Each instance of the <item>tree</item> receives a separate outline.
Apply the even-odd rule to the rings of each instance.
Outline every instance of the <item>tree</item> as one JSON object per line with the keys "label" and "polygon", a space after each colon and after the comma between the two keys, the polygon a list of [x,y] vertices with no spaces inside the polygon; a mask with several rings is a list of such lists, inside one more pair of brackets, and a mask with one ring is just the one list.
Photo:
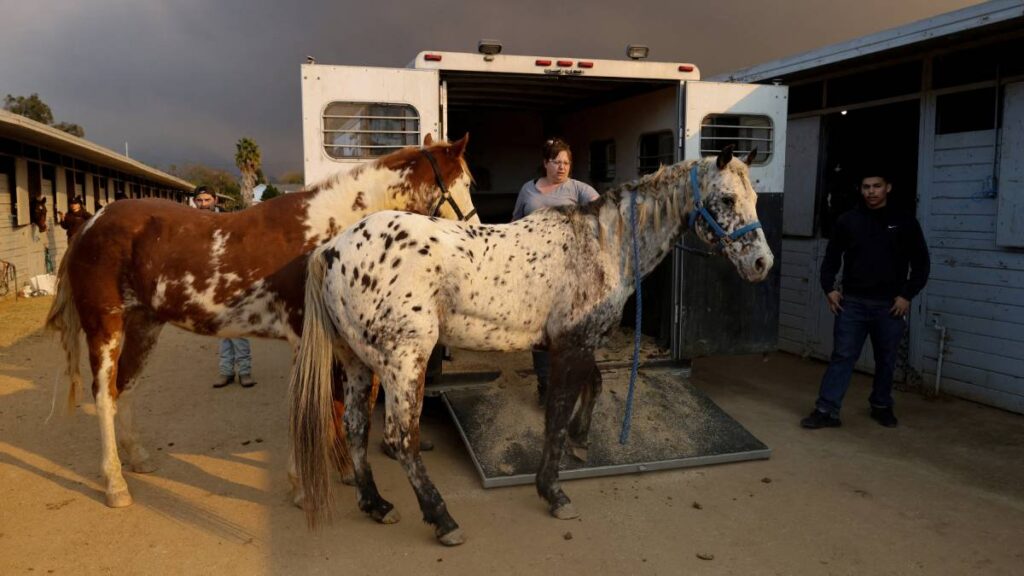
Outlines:
{"label": "tree", "polygon": [[45,102],[40,99],[36,92],[27,97],[8,94],[4,97],[3,109],[30,119],[53,127],[78,137],[84,137],[85,133],[83,127],[75,123],[63,122],[54,123],[52,110]]}
{"label": "tree", "polygon": [[236,143],[236,151],[235,162],[241,173],[241,194],[243,207],[252,206],[253,196],[253,189],[256,183],[258,174],[261,170],[261,157],[258,145],[251,138],[243,137]]}
{"label": "tree", "polygon": [[304,177],[303,172],[299,171],[290,171],[280,175],[279,182],[283,184],[293,184],[304,185]]}
{"label": "tree", "polygon": [[62,122],[64,121],[53,124],[53,127],[78,137],[85,137],[84,129],[79,125],[74,123]]}
{"label": "tree", "polygon": [[14,96],[8,93],[4,99],[4,109],[8,111],[47,125],[53,124],[53,116],[51,108],[44,102],[39,97],[36,92],[27,97],[23,96]]}
{"label": "tree", "polygon": [[261,196],[261,202],[269,200],[278,196],[282,195],[282,192],[276,187],[272,184],[268,183]]}

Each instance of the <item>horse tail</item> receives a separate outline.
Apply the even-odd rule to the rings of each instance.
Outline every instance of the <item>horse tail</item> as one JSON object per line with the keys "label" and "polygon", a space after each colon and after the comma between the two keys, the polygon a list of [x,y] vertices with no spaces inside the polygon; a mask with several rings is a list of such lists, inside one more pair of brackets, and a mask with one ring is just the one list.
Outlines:
{"label": "horse tail", "polygon": [[57,293],[49,311],[46,322],[46,327],[51,330],[58,331],[61,337],[61,342],[66,354],[66,369],[70,382],[67,400],[67,408],[69,413],[74,411],[79,390],[81,386],[81,376],[79,368],[80,356],[80,345],[79,334],[82,330],[80,318],[72,297],[72,288],[70,280],[69,265],[70,259],[66,253],[59,266],[58,273]]}
{"label": "horse tail", "polygon": [[302,338],[292,371],[290,385],[290,427],[297,470],[305,495],[305,510],[310,527],[316,527],[321,521],[330,520],[333,491],[330,475],[335,466],[335,435],[332,384],[332,368],[336,331],[324,301],[323,287],[328,265],[322,248],[309,255],[305,291],[305,307]]}

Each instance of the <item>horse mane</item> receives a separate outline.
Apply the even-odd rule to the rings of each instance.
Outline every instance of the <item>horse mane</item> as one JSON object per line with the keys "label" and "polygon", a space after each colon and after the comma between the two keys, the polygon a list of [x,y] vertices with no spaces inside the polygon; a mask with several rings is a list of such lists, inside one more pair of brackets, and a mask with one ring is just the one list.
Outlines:
{"label": "horse mane", "polygon": [[662,166],[654,172],[609,188],[596,200],[584,206],[571,205],[552,208],[561,212],[571,219],[578,218],[592,219],[596,221],[595,229],[602,248],[607,248],[608,239],[608,226],[613,224],[615,231],[614,236],[621,238],[625,232],[626,222],[629,217],[628,203],[633,192],[638,193],[637,212],[637,232],[641,233],[650,226],[660,227],[663,218],[678,217],[684,207],[679,204],[683,201],[681,190],[687,185],[686,174],[696,161],[684,161],[672,165]]}

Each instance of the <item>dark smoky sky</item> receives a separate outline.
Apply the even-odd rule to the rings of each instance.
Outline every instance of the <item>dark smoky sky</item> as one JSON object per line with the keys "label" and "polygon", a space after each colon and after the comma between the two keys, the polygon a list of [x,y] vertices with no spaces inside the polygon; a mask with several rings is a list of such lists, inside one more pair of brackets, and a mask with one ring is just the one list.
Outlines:
{"label": "dark smoky sky", "polygon": [[403,67],[421,50],[475,51],[478,38],[500,38],[506,54],[622,59],[628,42],[649,44],[652,60],[687,61],[699,65],[705,77],[757,64],[890,28],[974,4],[964,0],[677,0],[673,1],[535,0],[426,0],[399,2],[394,0],[278,2],[262,0],[0,0],[0,94],[28,95],[36,91],[52,108],[56,119],[82,124],[88,139],[123,153],[126,140],[131,157],[163,169],[174,163],[198,162],[233,170],[234,143],[246,135],[260,145],[268,175],[302,169],[300,68],[307,54],[315,56],[318,63]]}

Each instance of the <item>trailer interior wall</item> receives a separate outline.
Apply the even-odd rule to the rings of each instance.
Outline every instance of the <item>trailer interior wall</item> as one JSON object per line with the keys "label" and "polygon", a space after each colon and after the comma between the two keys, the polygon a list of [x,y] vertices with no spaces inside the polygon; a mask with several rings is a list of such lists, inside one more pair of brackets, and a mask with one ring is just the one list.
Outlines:
{"label": "trailer interior wall", "polygon": [[[545,137],[560,136],[568,142],[573,152],[572,177],[590,184],[601,191],[616,183],[638,178],[637,159],[641,135],[650,132],[675,131],[678,82],[652,90],[649,81],[632,87],[626,81],[607,85],[609,93],[623,92],[629,94],[608,103],[610,96],[589,89],[585,98],[568,99],[561,106],[545,108],[525,102],[522,108],[508,107],[509,94],[522,94],[528,97],[530,85],[518,88],[508,79],[502,79],[502,91],[491,101],[477,96],[471,106],[461,105],[459,77],[446,78],[450,102],[455,102],[448,113],[447,138],[456,139],[468,132],[471,138],[466,158],[477,182],[474,200],[484,222],[508,222],[518,192],[526,180],[542,176],[541,153]],[[590,143],[612,139],[616,146],[616,179],[609,182],[598,182],[590,179]],[[574,78],[569,81],[578,85],[597,83],[584,78]],[[474,78],[474,88],[479,87],[479,78]]]}
{"label": "trailer interior wall", "polygon": [[[568,114],[561,118],[564,136],[574,150],[577,178],[585,179],[590,171],[589,151],[591,143],[608,140],[614,141],[616,150],[615,165],[615,179],[610,182],[591,182],[599,191],[640,176],[638,162],[641,135],[666,131],[677,134],[678,111],[678,83],[655,91],[584,109]],[[675,135],[672,141],[679,141]]]}
{"label": "trailer interior wall", "polygon": [[473,199],[482,220],[490,223],[507,222],[511,215],[518,192],[524,182],[539,175],[541,146],[546,133],[543,115],[539,111],[527,110],[513,110],[481,107],[476,110],[449,111],[448,117],[447,138],[456,139],[468,132],[470,139],[466,155],[468,164],[476,182]]}

